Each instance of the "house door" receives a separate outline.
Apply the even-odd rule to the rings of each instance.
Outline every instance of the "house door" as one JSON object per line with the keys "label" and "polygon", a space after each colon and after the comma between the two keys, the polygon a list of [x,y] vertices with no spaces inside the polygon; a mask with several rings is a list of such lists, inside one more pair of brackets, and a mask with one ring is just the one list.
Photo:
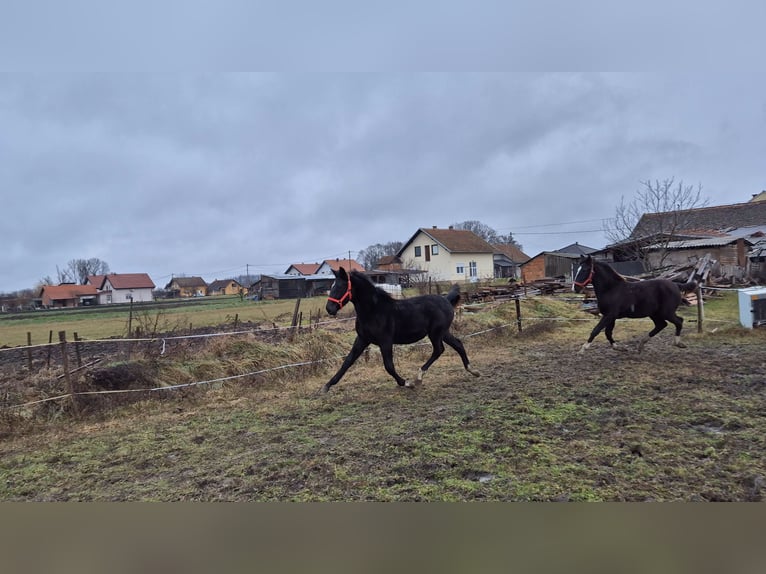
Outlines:
{"label": "house door", "polygon": [[426,245],[425,248],[425,259],[427,262],[430,261],[431,257],[431,247],[430,245]]}

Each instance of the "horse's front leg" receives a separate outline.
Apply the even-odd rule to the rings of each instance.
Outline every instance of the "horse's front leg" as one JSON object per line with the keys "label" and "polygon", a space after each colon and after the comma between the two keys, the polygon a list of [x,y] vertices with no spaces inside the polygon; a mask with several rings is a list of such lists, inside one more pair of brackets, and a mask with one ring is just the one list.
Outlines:
{"label": "horse's front leg", "polygon": [[[583,344],[579,351],[579,354],[583,354],[591,345],[596,336],[609,324],[613,330],[615,319],[610,316],[604,315],[599,321],[592,331],[586,343]],[[614,345],[613,344],[613,340],[610,340],[610,344]],[[611,336],[611,330],[610,333]]]}
{"label": "horse's front leg", "polygon": [[322,392],[326,393],[334,385],[340,380],[345,373],[361,355],[368,346],[370,344],[357,336],[351,350],[344,360],[344,361],[337,373],[322,387]]}
{"label": "horse's front leg", "polygon": [[379,345],[385,369],[396,381],[399,386],[405,386],[409,388],[415,387],[414,385],[403,378],[398,374],[395,368],[393,358],[393,343],[381,343]]}

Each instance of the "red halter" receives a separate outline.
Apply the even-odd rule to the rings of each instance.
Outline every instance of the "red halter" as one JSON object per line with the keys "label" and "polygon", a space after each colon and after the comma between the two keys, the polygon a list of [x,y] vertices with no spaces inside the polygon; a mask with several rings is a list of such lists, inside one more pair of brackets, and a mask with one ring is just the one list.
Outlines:
{"label": "red halter", "polygon": [[349,275],[348,284],[346,292],[338,299],[328,296],[328,301],[336,302],[341,308],[347,303],[346,299],[350,302],[352,298],[351,287],[351,280]]}
{"label": "red halter", "polygon": [[591,283],[593,277],[595,265],[591,263],[590,273],[589,274],[585,281],[581,282],[574,281],[574,285],[584,288],[586,286]]}

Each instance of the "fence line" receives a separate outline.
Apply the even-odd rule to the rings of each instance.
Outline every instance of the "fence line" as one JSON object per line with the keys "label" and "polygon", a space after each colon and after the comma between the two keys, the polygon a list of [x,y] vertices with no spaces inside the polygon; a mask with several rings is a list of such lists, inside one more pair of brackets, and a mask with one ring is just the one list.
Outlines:
{"label": "fence line", "polygon": [[[152,342],[191,339],[207,338],[248,334],[254,334],[285,330],[291,330],[295,328],[291,326],[279,326],[275,327],[262,329],[252,329],[226,332],[168,336],[156,337],[134,338],[85,339],[79,338],[78,343],[109,343]],[[53,347],[59,346],[60,342],[51,342],[32,345],[25,345],[0,348],[0,352],[16,351],[32,349],[52,346]],[[332,323],[345,322],[355,319],[355,317],[336,319],[336,320],[313,323],[312,326],[319,326]]]}
{"label": "fence line", "polygon": [[[135,393],[140,392],[154,392],[175,390],[183,388],[212,384],[294,368],[313,365],[343,359],[344,355],[329,358],[286,364],[235,375],[200,381],[140,389],[125,389],[94,391],[83,391],[64,394],[19,404],[2,407],[0,410],[7,410],[32,406],[38,404],[79,396]],[[497,325],[472,333],[461,336],[466,339],[502,329],[514,327],[518,324],[514,321]],[[562,321],[594,321],[588,318],[549,317],[550,318],[530,318],[525,320],[529,322]],[[411,346],[428,346],[430,342],[420,342]],[[719,321],[717,322],[732,323],[729,321]],[[222,333],[216,335],[231,334],[229,333]],[[188,337],[175,337],[183,339]]]}

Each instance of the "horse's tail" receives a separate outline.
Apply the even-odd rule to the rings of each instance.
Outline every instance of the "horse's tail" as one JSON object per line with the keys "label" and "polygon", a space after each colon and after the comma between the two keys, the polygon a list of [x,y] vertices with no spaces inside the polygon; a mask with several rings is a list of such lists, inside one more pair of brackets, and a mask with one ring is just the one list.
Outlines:
{"label": "horse's tail", "polygon": [[688,293],[697,289],[698,283],[695,279],[684,283],[677,282],[675,283],[679,289],[682,295],[681,304],[686,306],[690,306],[691,304],[683,295],[684,293]]}
{"label": "horse's tail", "polygon": [[460,300],[461,296],[460,292],[460,288],[458,284],[454,284],[446,295],[447,299],[453,307],[456,307]]}

